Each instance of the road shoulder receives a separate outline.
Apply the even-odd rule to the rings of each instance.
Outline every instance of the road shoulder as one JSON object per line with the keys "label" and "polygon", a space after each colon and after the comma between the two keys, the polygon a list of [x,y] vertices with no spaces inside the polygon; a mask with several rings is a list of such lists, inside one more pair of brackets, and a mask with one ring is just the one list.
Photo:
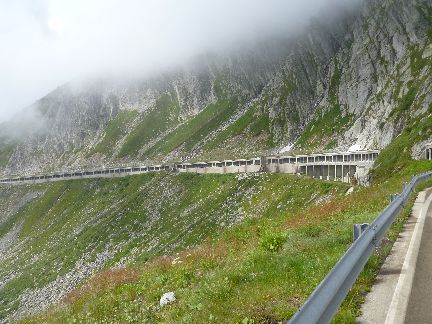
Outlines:
{"label": "road shoulder", "polygon": [[425,220],[426,212],[424,207],[428,200],[432,199],[432,189],[420,192],[414,204],[412,213],[407,221],[393,246],[391,251],[380,271],[371,290],[365,298],[365,302],[360,310],[362,314],[355,322],[363,324],[370,323],[403,323],[404,321],[414,275],[421,238]]}

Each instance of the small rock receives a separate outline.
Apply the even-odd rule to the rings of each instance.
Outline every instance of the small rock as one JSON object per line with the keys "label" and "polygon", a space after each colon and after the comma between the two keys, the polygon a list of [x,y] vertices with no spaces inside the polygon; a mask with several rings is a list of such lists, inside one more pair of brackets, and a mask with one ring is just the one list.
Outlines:
{"label": "small rock", "polygon": [[351,195],[350,194],[354,191],[354,187],[351,187],[346,191],[345,196]]}
{"label": "small rock", "polygon": [[175,294],[172,292],[166,292],[168,293],[164,293],[160,299],[160,306],[162,307],[169,304],[173,303],[176,299]]}

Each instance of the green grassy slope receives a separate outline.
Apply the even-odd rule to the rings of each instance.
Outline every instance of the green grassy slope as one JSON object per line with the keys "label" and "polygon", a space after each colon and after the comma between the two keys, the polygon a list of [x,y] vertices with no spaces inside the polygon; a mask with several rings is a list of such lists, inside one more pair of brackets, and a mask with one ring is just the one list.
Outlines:
{"label": "green grassy slope", "polygon": [[[65,321],[88,322],[203,322],[235,322],[254,323],[278,321],[289,318],[313,290],[349,246],[352,238],[352,224],[372,221],[387,204],[389,193],[400,192],[402,182],[407,181],[413,173],[432,169],[432,162],[409,160],[399,174],[391,177],[376,175],[376,185],[366,188],[359,188],[348,197],[341,194],[347,189],[344,185],[276,175],[244,180],[244,187],[236,187],[237,195],[233,191],[212,208],[219,208],[219,217],[224,214],[233,199],[240,199],[240,207],[247,220],[229,229],[216,232],[196,248],[190,249],[171,257],[158,258],[143,267],[140,261],[122,270],[113,270],[100,273],[81,288],[70,294],[65,300],[63,306],[58,306],[40,316],[26,319],[25,322],[61,322]],[[378,254],[373,256],[335,318],[336,323],[353,323],[359,311],[359,307],[391,245],[409,212],[409,206],[396,222]],[[209,192],[219,192],[206,181],[234,181],[232,176],[213,177],[188,175],[193,181],[205,181],[205,186],[198,185],[194,195],[208,187]],[[166,291],[174,291],[178,299],[175,303],[160,310],[157,305],[160,297]],[[387,167],[388,172],[392,171],[393,167]],[[378,166],[376,173],[384,166]],[[194,234],[192,229],[187,236]],[[253,193],[259,187],[259,192]]]}
{"label": "green grassy slope", "polygon": [[188,153],[199,143],[208,136],[211,132],[215,131],[218,127],[229,119],[236,110],[238,104],[236,99],[227,99],[218,101],[214,104],[211,104],[198,114],[163,138],[143,153],[147,156],[154,157],[163,157],[172,151],[181,147],[183,152]]}
{"label": "green grassy slope", "polygon": [[141,148],[151,140],[162,134],[164,132],[175,126],[179,123],[180,106],[174,96],[169,94],[165,94],[157,100],[155,109],[145,113],[141,117],[141,121],[132,131],[127,137],[125,142],[118,153],[118,157],[137,156]]}
{"label": "green grassy slope", "polygon": [[218,133],[215,137],[206,142],[203,148],[203,156],[217,158],[219,159],[232,157],[234,152],[239,155],[247,155],[256,152],[264,152],[268,147],[272,147],[270,131],[270,122],[267,113],[262,111],[259,104],[256,104],[248,110],[238,119],[223,130]]}
{"label": "green grassy slope", "polygon": [[[29,186],[0,187],[0,212],[0,249],[4,234],[16,230],[16,241],[2,253],[0,272],[0,319],[17,310],[22,310],[18,295],[29,306],[36,309],[53,294],[71,287],[67,282],[80,280],[105,266],[128,265],[139,269],[149,260],[157,256],[174,253],[193,246],[209,236],[217,237],[220,229],[246,218],[264,217],[270,219],[298,210],[306,203],[314,203],[323,195],[340,195],[348,188],[344,184],[328,183],[288,176],[260,174],[242,179],[235,175],[205,175],[158,173],[123,178],[69,181]],[[6,218],[6,213],[16,201],[10,197],[20,197],[37,192],[40,197],[25,202],[19,210],[13,212]]]}
{"label": "green grassy slope", "polygon": [[101,153],[111,155],[113,154],[113,150],[119,140],[127,134],[128,124],[133,121],[133,119],[137,117],[138,113],[134,111],[120,111],[116,117],[110,121],[106,127],[104,137],[88,155],[90,156],[96,153]]}

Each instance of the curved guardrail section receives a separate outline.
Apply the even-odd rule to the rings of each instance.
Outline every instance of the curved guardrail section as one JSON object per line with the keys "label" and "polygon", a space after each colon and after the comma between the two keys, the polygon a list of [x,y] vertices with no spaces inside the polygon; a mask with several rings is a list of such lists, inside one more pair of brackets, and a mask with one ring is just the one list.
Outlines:
{"label": "curved guardrail section", "polygon": [[351,246],[344,255],[327,275],[305,302],[298,310],[288,323],[294,324],[301,323],[329,323],[333,317],[368,260],[373,251],[379,242],[384,236],[387,231],[408,199],[410,194],[418,183],[431,177],[432,172],[427,172],[413,177],[410,183],[406,185],[402,193],[398,195],[370,225]]}

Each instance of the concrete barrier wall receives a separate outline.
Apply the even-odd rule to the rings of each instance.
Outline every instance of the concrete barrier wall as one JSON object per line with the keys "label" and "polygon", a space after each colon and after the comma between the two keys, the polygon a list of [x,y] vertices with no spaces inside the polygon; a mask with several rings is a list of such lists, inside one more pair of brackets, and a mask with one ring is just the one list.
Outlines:
{"label": "concrete barrier wall", "polygon": [[358,180],[361,178],[365,178],[370,168],[366,167],[367,164],[363,163],[363,165],[352,164],[338,163],[323,163],[325,162],[317,164],[300,164],[297,168],[297,174],[319,179],[326,180],[336,180],[345,182],[350,183],[353,177]]}
{"label": "concrete barrier wall", "polygon": [[297,174],[298,172],[298,165],[294,163],[271,163],[266,165],[266,169],[268,172],[277,173]]}

